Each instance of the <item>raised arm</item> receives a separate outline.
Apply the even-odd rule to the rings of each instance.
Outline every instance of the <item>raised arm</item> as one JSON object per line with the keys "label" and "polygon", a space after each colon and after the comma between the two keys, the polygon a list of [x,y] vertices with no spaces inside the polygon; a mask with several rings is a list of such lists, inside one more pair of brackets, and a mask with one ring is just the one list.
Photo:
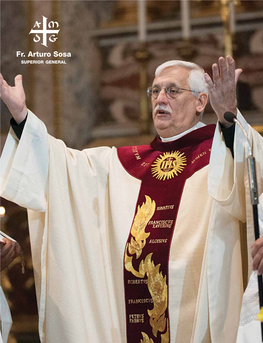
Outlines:
{"label": "raised arm", "polygon": [[219,58],[218,63],[214,63],[212,66],[212,79],[206,72],[205,76],[205,80],[208,86],[210,102],[212,107],[215,112],[217,116],[219,121],[226,127],[230,127],[232,124],[228,122],[224,119],[224,113],[229,111],[237,115],[236,85],[239,77],[242,72],[242,69],[235,69],[235,60],[230,56],[225,57],[227,58],[221,57]]}
{"label": "raised arm", "polygon": [[15,82],[15,86],[13,87],[9,85],[8,84],[4,79],[1,73],[0,75],[0,96],[1,98],[8,108],[13,117],[15,121],[19,124],[25,119],[28,110],[26,106],[26,98],[23,86],[22,79],[22,75],[17,75],[14,80]]}

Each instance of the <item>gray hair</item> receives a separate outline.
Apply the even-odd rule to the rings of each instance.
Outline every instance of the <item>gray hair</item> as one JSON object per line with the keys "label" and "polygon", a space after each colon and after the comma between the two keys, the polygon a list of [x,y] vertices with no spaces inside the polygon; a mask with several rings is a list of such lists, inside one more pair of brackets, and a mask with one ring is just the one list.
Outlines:
{"label": "gray hair", "polygon": [[[190,62],[183,61],[177,60],[172,60],[167,62],[166,62],[157,67],[156,71],[155,72],[155,77],[158,77],[163,70],[168,67],[178,66],[181,67],[185,68],[189,70],[189,76],[188,80],[189,86],[192,91],[201,92],[205,93],[208,97],[208,91],[206,83],[204,77],[204,71],[201,67],[194,63]],[[195,95],[195,92],[191,94]]]}

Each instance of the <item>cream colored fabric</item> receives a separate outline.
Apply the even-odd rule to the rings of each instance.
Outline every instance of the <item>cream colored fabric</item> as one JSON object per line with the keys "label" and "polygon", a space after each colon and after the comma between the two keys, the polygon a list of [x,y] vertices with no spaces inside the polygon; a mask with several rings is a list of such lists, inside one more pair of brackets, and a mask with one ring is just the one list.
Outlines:
{"label": "cream colored fabric", "polygon": [[[247,151],[247,143],[238,125],[236,128],[234,147],[234,151],[235,159],[233,160],[226,148],[219,127],[216,131],[214,139],[210,161],[210,169],[208,186],[209,192],[216,201],[215,206],[219,206],[226,212],[243,222],[247,220],[248,261],[249,276],[251,272],[251,264],[250,247],[254,241],[254,233],[252,211],[249,194],[248,179],[246,163]],[[218,259],[217,251],[220,246],[229,254],[224,253],[225,264],[221,264],[222,271],[226,278],[228,273],[225,268],[232,273],[228,276],[229,282],[229,291],[218,286],[219,295],[218,299],[224,300],[229,303],[228,308],[235,307],[235,301],[241,307],[240,299],[241,301],[242,286],[238,278],[241,274],[239,256],[239,250],[238,235],[231,237],[223,236],[218,232],[215,237],[214,246],[218,248],[212,252],[208,261],[215,264]],[[263,179],[263,160],[262,156],[263,146],[263,138],[248,125],[240,113],[238,113],[238,118],[249,136],[256,162],[259,193],[262,193]],[[210,310],[211,327],[223,337],[223,333],[220,334],[220,327],[221,323],[216,320],[220,314],[222,302],[218,308],[214,302],[215,293],[212,285],[221,284],[221,274],[219,278],[212,274],[209,292]],[[225,318],[225,325],[221,329],[231,332],[231,318],[234,329],[237,328],[236,315],[237,306],[235,311],[225,311],[221,313]],[[220,228],[225,222],[220,215],[220,222],[215,221],[215,227],[222,231]],[[231,249],[226,248],[230,243],[235,247],[231,258]],[[236,261],[232,268],[228,268],[228,261]],[[227,334],[224,339],[228,343]],[[230,226],[234,226],[234,221],[232,221]],[[212,333],[212,342],[215,336]],[[227,245],[222,245],[223,240]],[[235,285],[236,290],[231,288]],[[215,306],[213,312],[213,302]],[[233,240],[236,239],[237,245]]]}
{"label": "cream colored fabric", "polygon": [[[81,152],[67,149],[62,142],[46,135],[44,125],[31,112],[19,143],[10,135],[3,154],[3,186],[3,196],[29,209],[30,230],[39,308],[41,342],[118,342],[123,343],[125,335],[125,315],[123,301],[124,294],[122,282],[123,266],[122,268],[123,252],[119,247],[124,247],[132,220],[140,182],[130,177],[120,166],[111,166],[114,155],[117,162],[116,149],[102,148]],[[5,163],[5,154],[16,148],[17,153],[11,163]],[[123,191],[121,184],[125,184],[129,189],[129,193]],[[127,204],[128,212],[123,208],[122,203]],[[52,171],[47,175],[48,163]],[[41,162],[35,161],[41,155]],[[114,194],[108,190],[114,188]],[[110,167],[113,175],[109,176]],[[48,202],[44,195],[48,194]]]}
{"label": "cream colored fabric", "polygon": [[[141,183],[126,172],[118,160],[116,149],[104,147],[79,151],[68,149],[64,143],[49,136],[43,123],[30,112],[19,144],[11,129],[2,155],[1,188],[2,196],[29,209],[30,232],[39,310],[39,329],[42,342],[85,343],[117,342],[122,343],[126,341],[123,277],[123,252],[130,229]],[[189,318],[187,338],[192,343],[211,343],[218,343],[235,343],[242,296],[242,281],[238,219],[245,220],[244,182],[244,169],[239,150],[241,144],[237,140],[235,150],[237,163],[233,164],[231,153],[226,149],[218,126],[213,149],[209,180],[209,192],[217,201],[207,195],[208,167],[202,169],[186,182],[178,215],[171,248],[169,268],[169,307],[171,331],[171,342],[186,343],[183,330],[184,322]],[[177,311],[182,300],[182,309],[187,305],[187,290],[193,279],[195,284],[189,292],[196,292],[194,301],[195,315]],[[189,264],[185,249],[195,253],[198,257],[193,265]]]}
{"label": "cream colored fabric", "polygon": [[171,142],[178,139],[191,132],[197,129],[205,126],[205,124],[203,122],[199,121],[198,123],[189,129],[177,135],[170,137],[166,138],[160,137],[161,141],[164,142]]}
{"label": "cream colored fabric", "polygon": [[13,322],[9,306],[4,294],[2,287],[0,285],[0,323],[1,327],[0,334],[0,343],[7,343],[10,330]]}
{"label": "cream colored fabric", "polygon": [[[204,281],[205,268],[203,266],[203,257],[207,254],[206,250],[207,232],[212,205],[212,200],[208,195],[207,190],[204,186],[207,182],[208,166],[196,172],[191,178],[186,180],[181,200],[182,205],[179,209],[174,231],[169,260],[169,275],[170,281],[169,286],[169,312],[171,320],[171,342],[193,342],[193,337],[196,329],[195,324],[195,315],[198,310],[198,300],[200,297],[201,286]],[[194,342],[210,343],[210,334],[208,314],[208,307],[206,301],[202,321],[198,329],[202,331],[200,338],[196,338]],[[198,193],[198,199],[192,195]]]}
{"label": "cream colored fabric", "polygon": [[[245,291],[243,298],[241,312],[240,323],[238,333],[237,343],[261,343],[261,326],[260,322],[257,317],[257,315],[259,312],[259,307],[258,284],[257,271],[253,271],[249,279],[248,285]],[[259,199],[258,211],[259,221],[260,235],[263,236],[263,192]]]}

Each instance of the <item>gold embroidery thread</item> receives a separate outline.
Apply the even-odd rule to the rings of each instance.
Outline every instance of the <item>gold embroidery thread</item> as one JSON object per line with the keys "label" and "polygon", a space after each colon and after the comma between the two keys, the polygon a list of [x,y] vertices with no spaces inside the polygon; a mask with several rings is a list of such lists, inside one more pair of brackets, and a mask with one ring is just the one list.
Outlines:
{"label": "gold embroidery thread", "polygon": [[154,200],[153,202],[150,197],[146,195],[145,194],[146,201],[140,206],[138,206],[137,213],[134,220],[131,230],[131,234],[132,236],[131,241],[128,245],[128,249],[130,254],[132,255],[136,252],[136,259],[138,259],[139,258],[146,243],[146,239],[149,237],[150,233],[146,233],[145,230],[147,224],[152,217],[154,213],[156,208],[156,204]]}
{"label": "gold embroidery thread", "polygon": [[146,333],[142,332],[141,333],[143,337],[144,338],[140,340],[140,343],[154,343],[154,341],[150,338],[149,337]]}
{"label": "gold embroidery thread", "polygon": [[[130,272],[135,276],[139,278],[143,278],[147,275],[147,286],[153,301],[153,309],[147,311],[150,318],[149,321],[152,328],[153,335],[157,338],[158,331],[163,332],[167,329],[165,334],[161,335],[162,343],[169,342],[168,320],[165,316],[165,312],[167,308],[167,286],[166,277],[159,270],[161,265],[159,263],[156,267],[152,259],[153,253],[149,253],[144,260],[141,260],[138,272],[133,266],[133,256],[128,256],[128,251],[130,255],[136,255],[137,260],[141,255],[142,251],[146,244],[146,240],[151,234],[145,232],[145,228],[155,212],[156,204],[150,197],[146,195],[146,201],[140,206],[138,206],[137,212],[132,226],[131,233],[132,237],[130,243],[127,243],[125,250],[125,255],[124,259],[125,269]],[[155,343],[147,334],[142,332],[143,338],[140,343]]]}
{"label": "gold embroidery thread", "polygon": [[175,152],[166,152],[162,155],[157,158],[152,165],[152,169],[151,169],[153,177],[163,181],[173,178],[183,171],[186,165],[187,165],[187,161],[186,156],[178,151],[173,151]]}

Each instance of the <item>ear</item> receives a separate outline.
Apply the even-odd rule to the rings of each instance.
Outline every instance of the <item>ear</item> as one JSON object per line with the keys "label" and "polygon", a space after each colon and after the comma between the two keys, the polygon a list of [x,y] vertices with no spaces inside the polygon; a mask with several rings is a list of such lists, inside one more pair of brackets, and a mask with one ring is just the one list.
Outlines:
{"label": "ear", "polygon": [[208,101],[208,96],[204,93],[200,93],[197,98],[197,104],[196,108],[197,114],[201,113],[205,108]]}

